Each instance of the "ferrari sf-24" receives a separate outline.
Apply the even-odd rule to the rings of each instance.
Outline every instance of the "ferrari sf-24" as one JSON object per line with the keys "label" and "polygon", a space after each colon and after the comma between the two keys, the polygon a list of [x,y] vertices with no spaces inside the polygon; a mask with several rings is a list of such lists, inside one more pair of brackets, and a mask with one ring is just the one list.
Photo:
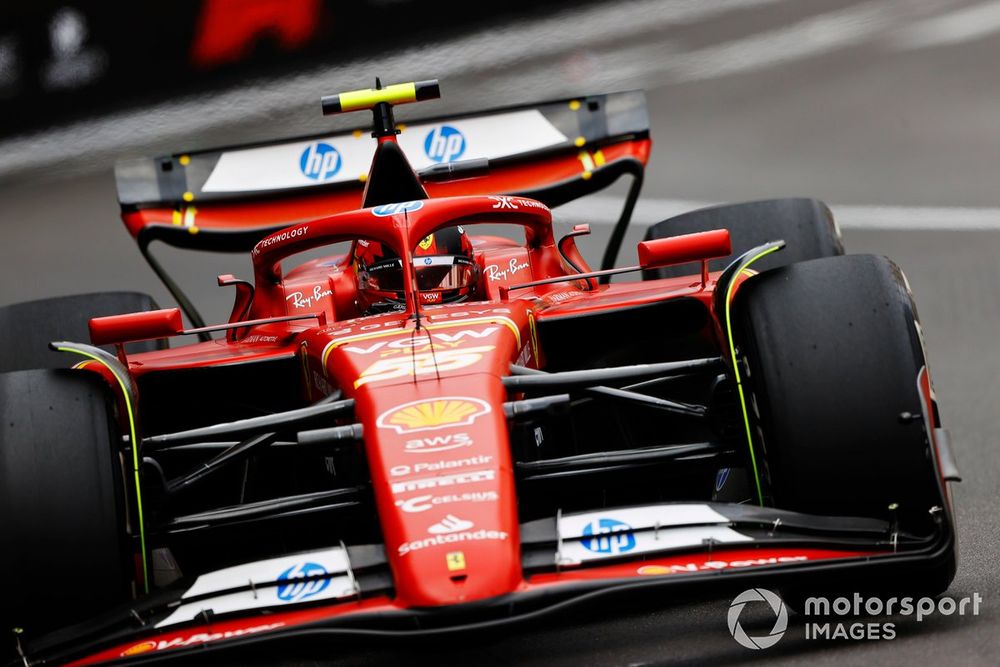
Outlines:
{"label": "ferrari sf-24", "polygon": [[[602,610],[606,600],[649,598],[664,604],[766,584],[788,597],[844,591],[940,593],[955,575],[957,542],[948,483],[958,477],[932,389],[917,312],[902,271],[884,257],[846,254],[829,209],[816,199],[774,199],[694,210],[650,226],[631,266],[615,266],[652,146],[644,95],[628,91],[396,124],[394,106],[439,97],[437,81],[419,81],[323,97],[324,114],[371,111],[372,128],[118,163],[116,174],[123,223],[178,304],[162,310],[149,296],[128,291],[53,298],[0,308],[0,531],[6,580],[0,604],[4,657],[19,665],[133,663],[301,637],[368,641],[517,627],[571,608]],[[229,321],[210,325],[153,253],[155,245],[247,254],[253,275],[220,275],[217,287],[234,293]],[[603,189],[621,178],[631,181],[621,215],[612,228],[600,269],[590,267],[575,243],[590,225],[553,224],[553,208]]]}

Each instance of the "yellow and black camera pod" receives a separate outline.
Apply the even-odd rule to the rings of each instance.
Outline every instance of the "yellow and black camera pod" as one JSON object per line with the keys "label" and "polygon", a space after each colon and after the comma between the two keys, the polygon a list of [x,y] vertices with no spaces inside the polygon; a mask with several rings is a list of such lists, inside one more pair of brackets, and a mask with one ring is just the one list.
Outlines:
{"label": "yellow and black camera pod", "polygon": [[392,110],[393,105],[440,98],[440,87],[437,79],[397,84],[382,87],[380,79],[376,78],[376,88],[352,91],[321,97],[323,115],[329,115],[368,109],[373,111],[373,137],[379,137],[398,134],[395,125]]}

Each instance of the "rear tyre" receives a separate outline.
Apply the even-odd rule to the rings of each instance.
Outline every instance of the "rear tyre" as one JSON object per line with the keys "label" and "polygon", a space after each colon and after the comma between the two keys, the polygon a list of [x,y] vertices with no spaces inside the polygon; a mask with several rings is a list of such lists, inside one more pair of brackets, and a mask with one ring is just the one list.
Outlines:
{"label": "rear tyre", "polygon": [[[66,358],[49,350],[48,343],[57,340],[86,342],[90,340],[88,324],[90,318],[128,313],[149,311],[158,309],[156,302],[148,295],[136,292],[106,292],[59,297],[19,303],[0,307],[0,372],[42,368],[66,367]],[[144,341],[129,344],[126,351],[134,353],[166,348],[166,341]]]}
{"label": "rear tyre", "polygon": [[[779,253],[773,253],[754,264],[754,269],[760,271],[806,260],[841,255],[844,251],[838,228],[828,207],[820,200],[804,198],[785,198],[733,204],[700,209],[682,214],[653,225],[647,232],[645,241],[722,228],[729,230],[734,252],[728,257],[711,260],[708,265],[711,271],[723,270],[735,257],[766,242],[783,239],[787,247]],[[692,271],[689,264],[644,271],[643,276],[645,280],[690,275]]]}
{"label": "rear tyre", "polygon": [[[752,278],[739,291],[733,307],[734,335],[745,378],[757,460],[766,499],[780,508],[824,515],[862,516],[897,520],[902,532],[931,535],[938,523],[931,509],[945,507],[941,483],[924,417],[927,410],[917,385],[926,365],[918,319],[905,279],[898,267],[885,258],[864,254],[813,260],[777,269]],[[936,593],[944,590],[954,576],[954,546],[949,556],[920,582]],[[912,580],[881,584],[913,586]]]}
{"label": "rear tyre", "polygon": [[83,619],[130,599],[133,572],[131,549],[126,535],[124,481],[117,443],[121,443],[106,383],[96,374],[70,370],[31,370],[0,374],[0,508],[0,542],[0,571],[7,573],[0,605],[3,636],[16,625],[31,635]]}

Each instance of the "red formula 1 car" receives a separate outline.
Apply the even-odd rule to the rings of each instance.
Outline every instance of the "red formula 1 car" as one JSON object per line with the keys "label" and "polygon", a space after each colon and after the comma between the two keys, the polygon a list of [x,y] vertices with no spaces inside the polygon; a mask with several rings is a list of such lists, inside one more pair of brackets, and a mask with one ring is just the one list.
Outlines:
{"label": "red formula 1 car", "polygon": [[[639,265],[612,269],[651,146],[643,94],[610,94],[415,123],[398,134],[392,105],[438,96],[437,82],[417,82],[323,98],[325,112],[373,111],[374,130],[124,163],[116,171],[125,224],[182,307],[160,310],[148,297],[123,292],[6,306],[0,313],[5,348],[0,386],[0,529],[6,578],[0,614],[16,664],[133,663],[295,636],[412,636],[514,625],[621,593],[653,592],[663,602],[766,584],[802,594],[835,591],[944,591],[956,571],[954,525],[947,483],[957,476],[932,393],[917,316],[903,274],[886,258],[844,254],[828,208],[813,199],[771,200],[694,211],[654,225],[638,248]],[[219,276],[236,295],[228,323],[208,326],[148,251],[154,239],[187,248],[250,252],[254,280]],[[586,225],[556,238],[550,208],[604,187],[625,174],[635,178],[600,271],[590,270],[574,243]],[[484,224],[510,229],[524,241],[477,233]],[[608,284],[610,275],[642,271],[643,281]],[[199,336],[195,344],[166,346],[178,336]]]}

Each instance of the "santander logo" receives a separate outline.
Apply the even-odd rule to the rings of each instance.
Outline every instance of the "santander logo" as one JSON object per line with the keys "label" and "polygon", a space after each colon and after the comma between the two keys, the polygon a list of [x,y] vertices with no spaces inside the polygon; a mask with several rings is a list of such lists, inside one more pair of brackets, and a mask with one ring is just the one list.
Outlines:
{"label": "santander logo", "polygon": [[462,519],[452,514],[449,514],[439,522],[432,525],[428,528],[428,533],[433,534],[446,534],[458,532],[470,529],[474,526],[474,522]]}
{"label": "santander logo", "polygon": [[448,514],[440,521],[429,526],[427,531],[432,537],[399,544],[398,551],[399,556],[437,546],[449,546],[463,542],[490,541],[505,541],[509,539],[509,534],[505,531],[480,529],[474,530],[475,524],[471,521],[465,520],[453,514]]}

